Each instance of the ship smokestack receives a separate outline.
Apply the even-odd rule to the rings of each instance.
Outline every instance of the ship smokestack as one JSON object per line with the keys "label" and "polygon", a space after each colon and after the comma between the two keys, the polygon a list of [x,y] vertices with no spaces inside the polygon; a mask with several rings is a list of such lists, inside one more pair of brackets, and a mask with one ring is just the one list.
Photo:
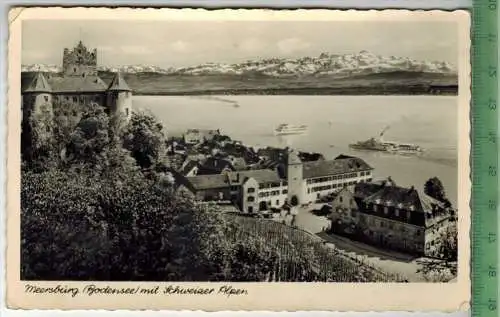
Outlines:
{"label": "ship smokestack", "polygon": [[379,139],[381,140],[386,131],[390,128],[390,125],[387,126],[381,131],[379,135]]}

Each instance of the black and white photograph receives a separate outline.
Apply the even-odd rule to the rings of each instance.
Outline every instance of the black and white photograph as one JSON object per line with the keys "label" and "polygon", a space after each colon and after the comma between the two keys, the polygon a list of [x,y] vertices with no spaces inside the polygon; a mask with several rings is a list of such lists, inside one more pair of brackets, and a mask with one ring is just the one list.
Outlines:
{"label": "black and white photograph", "polygon": [[[467,134],[468,102],[460,103],[460,94],[469,87],[461,87],[460,70],[464,45],[457,19],[378,19],[374,12],[369,19],[274,19],[272,14],[259,20],[217,19],[189,19],[47,18],[22,20],[20,43],[19,114],[20,210],[19,227],[19,272],[25,293],[71,293],[67,282],[205,282],[228,283],[224,292],[238,295],[240,282],[256,282],[267,285],[282,283],[343,283],[456,284],[459,275],[460,239],[460,220],[469,215],[467,196],[460,184],[470,176],[463,171],[464,155],[460,138]],[[210,292],[203,286],[169,284],[172,294]],[[36,281],[64,281],[51,288],[38,287]]]}

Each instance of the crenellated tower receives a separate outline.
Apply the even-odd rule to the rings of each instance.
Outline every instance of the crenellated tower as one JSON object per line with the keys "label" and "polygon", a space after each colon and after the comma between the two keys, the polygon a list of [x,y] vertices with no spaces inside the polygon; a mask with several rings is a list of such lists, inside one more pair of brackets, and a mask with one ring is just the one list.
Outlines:
{"label": "crenellated tower", "polygon": [[80,40],[79,43],[72,49],[65,48],[63,54],[63,76],[78,76],[76,77],[97,76],[97,49],[89,50]]}

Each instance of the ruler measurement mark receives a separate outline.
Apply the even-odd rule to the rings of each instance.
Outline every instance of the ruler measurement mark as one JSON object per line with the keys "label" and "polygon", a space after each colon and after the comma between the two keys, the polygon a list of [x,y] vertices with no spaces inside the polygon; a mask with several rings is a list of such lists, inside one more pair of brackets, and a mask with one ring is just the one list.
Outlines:
{"label": "ruler measurement mark", "polygon": [[490,317],[498,316],[498,305],[499,301],[498,292],[499,221],[498,212],[498,175],[499,171],[498,150],[499,137],[498,130],[498,62],[498,33],[497,29],[498,7],[498,0],[476,0],[473,7],[472,58],[473,67],[472,78],[472,100],[473,104],[471,120],[473,124],[472,139],[472,182],[473,186],[472,195],[472,282],[473,286],[472,299],[472,316]]}

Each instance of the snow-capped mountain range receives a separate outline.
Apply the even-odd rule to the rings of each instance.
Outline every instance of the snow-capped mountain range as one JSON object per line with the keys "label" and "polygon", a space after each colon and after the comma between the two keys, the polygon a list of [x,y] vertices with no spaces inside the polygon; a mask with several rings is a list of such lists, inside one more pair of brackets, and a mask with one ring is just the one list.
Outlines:
{"label": "snow-capped mountain range", "polygon": [[[232,64],[214,63],[207,63],[196,66],[164,69],[156,66],[144,65],[129,65],[117,67],[97,66],[100,71],[131,73],[150,73],[186,75],[234,75],[257,74],[275,77],[304,76],[311,75],[319,76],[324,75],[350,76],[392,72],[396,71],[421,72],[448,74],[456,74],[456,68],[448,62],[432,61],[421,61],[404,57],[382,56],[365,51],[354,54],[347,54],[343,55],[323,53],[316,57],[304,57],[295,59],[275,58],[256,60],[250,60],[245,62]],[[38,71],[49,72],[61,72],[61,67],[54,65],[33,64],[35,65],[22,65],[22,72]]]}

